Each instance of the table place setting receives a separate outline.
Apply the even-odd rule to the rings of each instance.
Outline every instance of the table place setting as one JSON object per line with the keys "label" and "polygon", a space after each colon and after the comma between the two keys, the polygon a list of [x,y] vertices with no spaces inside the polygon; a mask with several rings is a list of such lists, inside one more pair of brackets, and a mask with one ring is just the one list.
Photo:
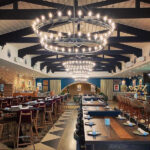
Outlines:
{"label": "table place setting", "polygon": [[84,111],[84,114],[87,115],[88,115],[88,111]]}
{"label": "table place setting", "polygon": [[116,118],[120,120],[125,120],[126,118],[124,116],[118,115]]}
{"label": "table place setting", "polygon": [[43,99],[38,99],[38,101],[43,101]]}
{"label": "table place setting", "polygon": [[106,105],[108,106],[103,107],[106,109],[110,109],[110,106]]}
{"label": "table place setting", "polygon": [[105,103],[103,101],[99,100],[97,101],[100,103]]}
{"label": "table place setting", "polygon": [[95,123],[93,122],[85,122],[85,125],[91,126],[91,127],[95,125]]}
{"label": "table place setting", "polygon": [[123,125],[127,125],[126,126],[132,127],[136,125],[135,123],[131,122],[128,120],[128,121],[123,123]]}
{"label": "table place setting", "polygon": [[91,136],[97,136],[102,134],[98,131],[94,131],[96,130],[94,129],[90,131],[87,131],[87,134]]}
{"label": "table place setting", "polygon": [[138,129],[133,131],[134,134],[142,136],[148,136],[149,134],[149,133],[140,128],[138,128]]}
{"label": "table place setting", "polygon": [[86,115],[85,118],[86,119],[90,120],[91,119],[93,118],[89,115]]}
{"label": "table place setting", "polygon": [[5,107],[4,110],[6,110],[6,111],[11,109],[9,107]]}

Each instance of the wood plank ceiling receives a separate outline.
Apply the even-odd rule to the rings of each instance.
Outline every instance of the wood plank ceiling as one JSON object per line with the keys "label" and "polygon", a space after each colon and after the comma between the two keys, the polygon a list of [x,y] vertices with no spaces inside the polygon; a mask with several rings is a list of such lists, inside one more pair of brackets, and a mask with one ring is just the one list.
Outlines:
{"label": "wood plank ceiling", "polygon": [[[113,35],[109,38],[108,45],[105,49],[97,53],[84,57],[82,59],[88,60],[92,60],[96,62],[96,67],[95,65],[94,71],[115,71],[116,65],[120,70],[122,67],[121,62],[126,62],[130,60],[129,54],[133,54],[138,57],[142,55],[142,50],[140,45],[139,47],[134,43],[141,44],[150,42],[150,0],[74,0],[11,0],[0,0],[0,44],[4,45],[7,43],[11,43],[19,48],[18,53],[19,57],[23,57],[26,55],[32,55],[32,65],[34,65],[38,62],[41,62],[41,70],[47,65],[48,70],[53,72],[58,71],[65,71],[64,67],[62,66],[62,62],[66,60],[74,59],[74,56],[61,56],[53,53],[42,48],[37,37],[33,33],[31,26],[33,19],[43,14],[47,15],[51,11],[72,9],[75,2],[78,7],[87,10],[85,11],[91,10],[95,13],[99,12],[103,15],[106,15],[114,19],[116,23],[116,30]],[[55,27],[51,30],[59,31],[67,33],[68,30],[72,30],[72,25],[68,23],[63,25]],[[88,29],[91,33],[99,30],[101,29],[96,27],[92,28],[90,24],[81,23],[80,27],[82,32],[86,32]]]}

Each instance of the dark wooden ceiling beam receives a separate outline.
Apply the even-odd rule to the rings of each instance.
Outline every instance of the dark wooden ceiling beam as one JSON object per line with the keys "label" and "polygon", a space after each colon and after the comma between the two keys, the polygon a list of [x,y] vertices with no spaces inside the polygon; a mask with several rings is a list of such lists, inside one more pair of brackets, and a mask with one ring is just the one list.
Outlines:
{"label": "dark wooden ceiling beam", "polygon": [[118,55],[120,54],[116,55],[107,54],[107,56],[110,56],[114,58],[119,59],[122,61],[126,62],[130,61],[130,58],[126,56]]}
{"label": "dark wooden ceiling beam", "polygon": [[150,4],[150,0],[139,0],[142,2]]}
{"label": "dark wooden ceiling beam", "polygon": [[18,0],[0,0],[0,7],[5,6],[11,4],[12,4]]}
{"label": "dark wooden ceiling beam", "polygon": [[41,44],[36,44],[38,45],[34,45],[29,47],[23,48],[19,50],[18,51],[18,57],[22,57],[21,58],[28,54],[30,54],[30,52],[33,53],[33,51],[37,51],[36,50],[41,48]]}
{"label": "dark wooden ceiling beam", "polygon": [[[94,14],[99,13],[101,13],[101,15],[106,15],[112,18],[119,19],[123,19],[140,18],[150,18],[150,8],[142,8],[138,9],[134,8],[103,8],[97,9],[95,8],[92,10]],[[7,20],[32,20],[42,15],[46,15],[47,16],[49,12],[56,14],[57,10],[58,9],[23,9],[17,10],[1,9],[0,12],[0,19]],[[67,12],[67,9],[64,9],[63,15],[64,13],[64,16]],[[82,12],[86,14],[83,15],[87,15],[87,11]],[[80,7],[79,8],[80,10]],[[3,15],[4,14],[6,15]]]}
{"label": "dark wooden ceiling beam", "polygon": [[142,56],[142,49],[131,46],[119,43],[111,43],[110,46],[121,49],[128,51],[131,51],[138,57]]}
{"label": "dark wooden ceiling beam", "polygon": [[[125,43],[128,42],[126,43],[131,42],[129,43],[134,42],[150,42],[150,38],[147,36],[143,37],[129,36],[123,36],[121,37],[111,37],[108,39],[108,43],[116,43],[123,42]],[[37,37],[22,37],[24,38],[14,39],[9,39],[8,38],[7,43],[39,43],[39,38]]]}
{"label": "dark wooden ceiling beam", "polygon": [[116,30],[120,30],[118,31],[126,33],[138,36],[142,36],[142,37],[146,36],[150,36],[150,31],[148,31],[137,28],[126,25],[121,24],[117,23],[116,26]]}
{"label": "dark wooden ceiling beam", "polygon": [[0,42],[1,44],[5,43],[10,40],[12,39],[16,39],[17,40],[19,38],[23,36],[29,35],[33,33],[33,31],[31,27],[27,27],[22,29],[21,29],[7,33],[0,35]]}
{"label": "dark wooden ceiling beam", "polygon": [[55,56],[54,54],[48,54],[50,55],[44,54],[42,55],[31,58],[31,66],[33,66],[39,61],[44,61],[42,60],[48,57]]}
{"label": "dark wooden ceiling beam", "polygon": [[110,5],[119,3],[128,1],[130,0],[106,0],[104,1],[92,3],[86,5],[82,5],[82,7],[88,8],[95,7],[101,7]]}
{"label": "dark wooden ceiling beam", "polygon": [[58,9],[61,9],[65,7],[66,8],[70,9],[73,7],[65,4],[63,4],[52,2],[41,0],[20,0],[22,1],[34,4],[44,6],[50,7]]}

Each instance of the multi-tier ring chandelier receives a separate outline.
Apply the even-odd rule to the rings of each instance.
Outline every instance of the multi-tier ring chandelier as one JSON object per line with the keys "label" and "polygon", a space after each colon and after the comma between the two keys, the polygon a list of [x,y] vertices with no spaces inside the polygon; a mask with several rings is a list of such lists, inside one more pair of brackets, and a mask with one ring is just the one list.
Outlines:
{"label": "multi-tier ring chandelier", "polygon": [[86,80],[89,76],[93,69],[95,65],[95,63],[91,61],[85,61],[79,60],[81,61],[77,60],[75,61],[67,61],[63,62],[63,65],[68,73],[70,73],[73,77],[74,78],[76,79],[74,80],[80,80],[78,79]]}
{"label": "multi-tier ring chandelier", "polygon": [[[41,45],[46,49],[52,52],[60,54],[71,55],[79,55],[84,54],[84,55],[96,52],[101,50],[105,47],[107,43],[107,39],[110,37],[113,32],[115,28],[115,23],[110,19],[106,16],[102,17],[99,13],[95,15],[90,11],[88,12],[87,16],[84,16],[82,11],[80,9],[75,17],[75,14],[74,16],[71,10],[68,10],[66,14],[68,15],[63,15],[61,11],[58,11],[56,16],[55,14],[49,13],[48,16],[42,16],[34,21],[32,26],[34,31],[39,38],[40,40]],[[84,23],[89,24],[96,28],[103,28],[103,32],[99,31],[95,32],[85,31],[83,32],[79,30],[75,31],[75,26],[82,23]],[[49,30],[54,27],[55,24],[60,24],[64,22],[67,22],[72,24],[73,28],[73,30],[68,30],[68,33],[61,31],[62,32],[56,31]],[[49,28],[44,28],[47,27]]]}

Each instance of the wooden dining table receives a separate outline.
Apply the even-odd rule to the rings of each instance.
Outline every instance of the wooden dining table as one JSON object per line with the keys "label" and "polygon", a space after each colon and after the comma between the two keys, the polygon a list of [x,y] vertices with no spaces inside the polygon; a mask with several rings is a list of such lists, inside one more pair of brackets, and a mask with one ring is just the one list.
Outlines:
{"label": "wooden dining table", "polygon": [[[146,136],[142,136],[136,135],[132,132],[135,130],[137,130],[137,126],[131,127],[123,125],[123,123],[127,121],[128,120],[118,120],[117,118],[113,117],[94,117],[93,115],[93,118],[89,120],[87,119],[85,119],[86,114],[84,113],[83,112],[84,131],[85,140],[86,150],[150,150],[150,135]],[[88,135],[88,132],[94,130],[100,132],[101,134],[97,136],[94,136]],[[95,125],[91,127],[92,126],[85,125],[86,122],[90,122],[88,121],[95,123]],[[105,125],[105,118],[110,119],[110,125]],[[91,106],[90,109],[92,109]]]}
{"label": "wooden dining table", "polygon": [[99,100],[95,101],[88,101],[82,100],[82,106],[105,106],[106,105],[105,102]]}

